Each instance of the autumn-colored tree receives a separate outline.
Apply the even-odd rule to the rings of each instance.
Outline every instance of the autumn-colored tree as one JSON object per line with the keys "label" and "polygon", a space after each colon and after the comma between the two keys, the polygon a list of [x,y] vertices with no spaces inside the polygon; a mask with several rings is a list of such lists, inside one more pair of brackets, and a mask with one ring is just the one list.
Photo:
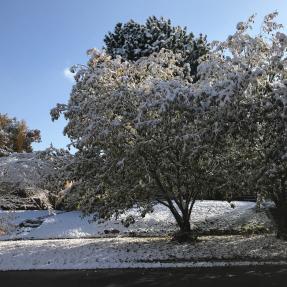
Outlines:
{"label": "autumn-colored tree", "polygon": [[19,152],[23,152],[25,149],[25,142],[27,130],[27,126],[25,122],[23,121],[21,121],[18,127],[18,130],[15,142],[15,151]]}
{"label": "autumn-colored tree", "polygon": [[32,152],[32,142],[40,142],[41,139],[40,132],[38,129],[32,130],[28,129],[27,125],[25,121],[19,121],[15,118],[11,118],[6,114],[0,114],[0,156],[7,155],[12,152]]}

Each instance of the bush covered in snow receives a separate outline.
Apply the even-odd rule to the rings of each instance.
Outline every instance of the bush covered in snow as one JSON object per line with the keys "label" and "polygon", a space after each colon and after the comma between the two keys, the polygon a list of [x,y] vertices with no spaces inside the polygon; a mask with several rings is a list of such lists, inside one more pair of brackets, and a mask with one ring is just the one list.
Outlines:
{"label": "bush covered in snow", "polygon": [[67,166],[72,157],[67,151],[57,149],[50,147],[44,151],[29,153],[13,153],[8,156],[0,158],[0,207],[6,209],[44,209],[49,207],[53,201],[51,203],[51,192],[56,192],[64,188],[64,177],[61,186],[58,183],[58,189],[54,188],[51,178],[52,178],[56,175],[58,176],[63,168]]}

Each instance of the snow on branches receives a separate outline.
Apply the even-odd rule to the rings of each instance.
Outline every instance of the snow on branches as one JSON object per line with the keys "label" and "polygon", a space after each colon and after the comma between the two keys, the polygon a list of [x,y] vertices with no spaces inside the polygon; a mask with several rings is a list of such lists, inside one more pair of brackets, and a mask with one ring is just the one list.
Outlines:
{"label": "snow on branches", "polygon": [[[274,175],[282,187],[284,179],[287,140],[286,111],[287,98],[286,65],[287,36],[279,30],[283,27],[275,22],[276,12],[265,17],[259,35],[251,36],[249,32],[254,22],[254,16],[237,25],[235,33],[222,42],[214,42],[208,54],[198,60],[197,81],[188,80],[183,66],[178,65],[184,55],[165,49],[129,61],[124,57],[106,54],[94,49],[88,50],[89,60],[86,66],[74,66],[76,83],[72,90],[70,99],[67,105],[58,105],[51,112],[52,118],[57,119],[62,112],[68,121],[64,131],[69,137],[73,146],[78,149],[74,162],[74,188],[80,195],[79,206],[87,212],[97,211],[101,217],[108,218],[114,213],[118,214],[135,205],[142,209],[143,214],[152,211],[152,205],[157,201],[169,208],[181,230],[185,232],[190,230],[189,222],[194,200],[210,192],[224,192],[255,189],[278,194],[274,188]],[[275,173],[279,166],[283,173]]]}
{"label": "snow on branches", "polygon": [[274,12],[265,17],[258,35],[250,36],[249,31],[254,21],[254,16],[250,17],[246,23],[238,23],[235,34],[228,37],[226,41],[214,43],[207,62],[202,62],[198,70],[204,88],[208,85],[209,94],[221,99],[225,99],[225,112],[220,112],[219,122],[223,123],[228,131],[230,150],[236,150],[237,155],[229,153],[226,159],[229,163],[230,174],[237,170],[241,180],[230,180],[233,187],[241,188],[238,183],[246,183],[248,190],[256,191],[271,197],[276,202],[277,206],[286,205],[286,193],[285,188],[287,167],[286,163],[287,129],[287,97],[286,66],[287,35],[281,31],[282,25],[274,22],[278,13]]}
{"label": "snow on branches", "polygon": [[172,26],[170,19],[158,18],[153,16],[148,18],[144,24],[140,24],[132,20],[131,20],[124,24],[119,23],[115,26],[114,31],[107,34],[104,39],[106,52],[114,58],[119,56],[123,59],[130,61],[135,61],[143,57],[147,57],[154,53],[158,53],[162,48],[176,53],[180,53],[183,56],[177,61],[177,65],[183,67],[184,74],[189,77],[192,76],[194,80],[197,80],[197,68],[199,59],[207,53],[209,46],[206,40],[206,36],[201,35],[196,39],[192,33],[188,33],[186,27]]}
{"label": "snow on branches", "polygon": [[[183,77],[183,69],[176,64],[180,55],[164,50],[133,62],[124,61],[119,57],[113,60],[110,56],[95,50],[89,50],[90,59],[86,67],[80,66],[76,75],[76,82],[64,114],[68,121],[65,131],[79,151],[76,156],[78,181],[75,187],[87,194],[82,197],[82,209],[97,209],[103,217],[111,216],[114,212],[119,213],[136,204],[143,208],[143,213],[151,209],[152,203],[158,201],[168,206],[182,229],[189,229],[189,219],[194,200],[208,190],[209,178],[213,176],[212,170],[216,167],[212,164],[208,167],[209,157],[215,142],[215,135],[212,131],[213,124],[210,120],[209,110],[196,95],[194,86]],[[58,114],[64,105],[58,105],[53,113]]]}

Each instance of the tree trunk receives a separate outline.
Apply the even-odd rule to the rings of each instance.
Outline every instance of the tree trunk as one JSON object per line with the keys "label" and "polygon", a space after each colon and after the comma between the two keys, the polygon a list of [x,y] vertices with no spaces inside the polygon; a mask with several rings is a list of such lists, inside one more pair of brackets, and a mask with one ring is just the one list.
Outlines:
{"label": "tree trunk", "polygon": [[174,240],[180,243],[189,242],[195,242],[197,239],[197,233],[192,231],[191,232],[191,228],[189,218],[188,216],[183,216],[180,223],[178,223],[180,230],[174,234],[173,239]]}
{"label": "tree trunk", "polygon": [[181,224],[179,225],[180,229],[180,232],[184,233],[191,232],[191,230],[189,218],[183,217],[182,220]]}

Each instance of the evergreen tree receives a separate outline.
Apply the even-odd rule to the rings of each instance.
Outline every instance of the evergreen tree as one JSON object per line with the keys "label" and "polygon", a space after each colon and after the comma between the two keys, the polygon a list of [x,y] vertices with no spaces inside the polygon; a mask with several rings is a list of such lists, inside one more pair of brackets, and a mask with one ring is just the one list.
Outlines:
{"label": "evergreen tree", "polygon": [[199,63],[199,58],[208,52],[208,45],[206,39],[202,34],[197,38],[194,37],[193,33],[188,33],[186,27],[172,26],[170,19],[158,18],[152,16],[147,19],[145,24],[143,25],[131,20],[124,24],[118,23],[115,27],[114,32],[109,32],[104,39],[106,52],[114,58],[119,55],[126,60],[135,61],[142,57],[146,57],[155,52],[158,52],[162,49],[170,50],[175,53],[181,53],[182,60],[177,64],[185,68],[185,76],[192,76],[194,80],[197,80],[197,67]]}

